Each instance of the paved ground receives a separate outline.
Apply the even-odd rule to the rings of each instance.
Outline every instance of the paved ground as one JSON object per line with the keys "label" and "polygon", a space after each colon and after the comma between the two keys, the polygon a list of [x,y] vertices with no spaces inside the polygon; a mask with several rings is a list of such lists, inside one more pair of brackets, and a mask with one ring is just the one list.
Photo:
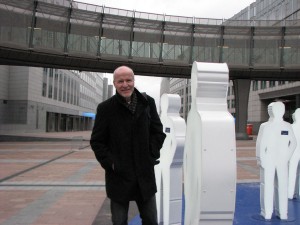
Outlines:
{"label": "paved ground", "polygon": [[[109,202],[106,198],[104,176],[104,172],[95,159],[88,141],[90,136],[90,132],[67,132],[63,133],[25,134],[18,134],[18,140],[7,142],[1,140],[0,145],[0,225],[103,225],[111,225],[110,218]],[[259,178],[259,171],[256,164],[255,151],[255,136],[253,140],[241,141],[237,141],[237,179],[238,183],[246,183],[257,182]],[[130,208],[130,219],[134,217],[137,212],[135,204],[132,204]],[[33,139],[26,139],[25,136],[41,138],[38,141]],[[54,138],[56,141],[49,141]],[[61,138],[66,140],[58,141]]]}

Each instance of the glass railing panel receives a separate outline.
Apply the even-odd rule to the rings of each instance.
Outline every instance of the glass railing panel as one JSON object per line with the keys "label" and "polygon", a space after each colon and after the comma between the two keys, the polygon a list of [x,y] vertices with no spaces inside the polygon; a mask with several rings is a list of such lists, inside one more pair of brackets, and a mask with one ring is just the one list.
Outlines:
{"label": "glass railing panel", "polygon": [[160,21],[164,21],[164,15],[162,14],[149,13],[145,12],[141,12],[135,11],[134,16],[135,14],[135,18],[142,19],[153,20]]}
{"label": "glass railing panel", "polygon": [[72,1],[72,6],[74,10],[74,8],[77,9],[84,10],[92,12],[102,13],[103,11],[103,7],[105,6],[103,6],[88,4],[85,3]]}
{"label": "glass railing panel", "polygon": [[253,60],[253,65],[256,66],[280,66],[280,46],[281,40],[279,39],[274,38],[270,37],[255,37],[254,39]]}
{"label": "glass railing panel", "polygon": [[52,5],[49,7],[48,3],[39,2],[37,7],[36,20],[36,25],[34,30],[33,48],[39,50],[56,51],[54,52],[64,53],[66,33],[68,22],[68,7],[65,7],[56,5]]}
{"label": "glass railing panel", "polygon": [[162,21],[153,21],[142,19],[135,19],[133,33],[134,31],[134,41],[148,43],[146,42],[152,43],[156,43],[161,41],[162,33]]}
{"label": "glass railing panel", "polygon": [[114,39],[110,39],[104,38],[106,39],[102,39],[101,43],[100,50],[102,56],[105,57],[105,55],[110,56],[117,56],[128,57],[129,55],[130,42],[128,41],[118,40]]}
{"label": "glass railing panel", "polygon": [[220,50],[220,44],[221,30],[219,26],[206,26],[202,25],[200,26],[196,25],[195,27],[194,40],[193,52],[192,57],[192,61],[213,62],[219,62]]}
{"label": "glass railing panel", "polygon": [[285,43],[285,47],[283,49],[283,61],[284,67],[300,67],[300,41],[298,36],[289,36],[291,37],[286,37]]}
{"label": "glass railing panel", "polygon": [[73,54],[71,53],[84,54],[94,56],[98,55],[97,54],[97,50],[98,42],[99,38],[96,36],[86,36],[82,35],[70,34],[68,40],[68,53]]}
{"label": "glass railing panel", "polygon": [[225,27],[224,32],[223,38],[224,42],[222,47],[221,45],[220,47],[222,51],[222,58],[221,58],[223,62],[226,62],[231,65],[246,66],[248,66],[250,61],[249,62],[250,52],[250,38],[251,40],[250,31],[250,27]]}
{"label": "glass railing panel", "polygon": [[285,32],[285,44],[283,48],[283,63],[285,67],[299,67],[300,63],[300,37],[299,39],[300,28],[298,27],[286,27]]}
{"label": "glass railing panel", "polygon": [[280,52],[282,35],[282,31],[281,27],[256,27],[254,31],[254,35],[253,40],[254,38],[253,59],[253,63],[254,67],[257,66],[266,66],[279,67],[280,65]]}
{"label": "glass railing panel", "polygon": [[193,51],[193,61],[208,62],[219,62],[219,51],[220,51],[218,47],[211,47],[205,46],[207,47],[199,46],[194,46]]}
{"label": "glass railing panel", "polygon": [[224,47],[222,51],[223,51],[222,62],[225,62],[231,65],[242,66],[249,66],[249,56],[250,52],[249,48],[242,48],[234,47],[232,48],[228,47]]}
{"label": "glass railing panel", "polygon": [[[82,53],[94,56],[98,55],[97,54],[97,49],[99,41],[99,22],[95,21],[91,21],[79,19],[73,18],[75,19],[71,19],[71,24],[70,33],[68,39],[68,53]],[[91,17],[90,20],[92,20]]]}
{"label": "glass railing panel", "polygon": [[132,57],[135,58],[150,58],[151,56],[150,51],[151,47],[150,49],[150,43],[140,42],[133,41],[132,46]]}
{"label": "glass railing panel", "polygon": [[189,62],[190,52],[191,49],[190,46],[178,45],[173,45],[165,43],[164,45],[163,43],[163,48],[162,55],[163,61],[178,61],[187,63]]}
{"label": "glass railing panel", "polygon": [[29,4],[31,5],[27,5],[28,10],[21,10],[17,8],[11,7],[1,7],[0,10],[0,32],[1,30],[0,37],[1,45],[9,47],[18,47],[24,49],[29,47],[29,43],[31,28],[32,12],[33,8],[33,4]]}

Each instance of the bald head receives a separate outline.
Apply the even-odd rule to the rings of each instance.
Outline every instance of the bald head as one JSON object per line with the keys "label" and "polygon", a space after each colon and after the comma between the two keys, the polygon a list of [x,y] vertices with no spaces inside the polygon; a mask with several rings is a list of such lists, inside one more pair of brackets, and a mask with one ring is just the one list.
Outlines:
{"label": "bald head", "polygon": [[126,66],[121,66],[117,68],[116,68],[113,74],[113,78],[115,82],[116,76],[117,78],[120,74],[123,75],[121,74],[126,74],[131,75],[134,79],[134,73],[132,69]]}
{"label": "bald head", "polygon": [[134,73],[132,69],[126,66],[121,66],[114,70],[113,79],[114,88],[115,87],[117,92],[126,99],[129,99],[132,94],[134,90]]}

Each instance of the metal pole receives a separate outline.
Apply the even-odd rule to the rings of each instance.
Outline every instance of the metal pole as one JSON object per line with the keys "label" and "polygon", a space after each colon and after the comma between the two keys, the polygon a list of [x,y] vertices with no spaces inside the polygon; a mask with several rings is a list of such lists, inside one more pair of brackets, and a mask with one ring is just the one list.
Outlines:
{"label": "metal pole", "polygon": [[37,0],[34,0],[33,14],[32,16],[31,27],[30,31],[29,44],[29,49],[32,50],[34,46],[33,41],[34,33],[34,29],[36,25],[36,14],[37,10],[38,2]]}

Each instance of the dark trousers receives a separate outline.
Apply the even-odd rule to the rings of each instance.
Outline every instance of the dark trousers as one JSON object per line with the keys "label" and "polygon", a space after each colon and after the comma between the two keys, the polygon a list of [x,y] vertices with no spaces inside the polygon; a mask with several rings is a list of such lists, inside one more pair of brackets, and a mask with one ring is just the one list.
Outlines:
{"label": "dark trousers", "polygon": [[[142,225],[158,225],[157,220],[157,212],[155,195],[146,201],[139,200],[135,200],[138,207],[141,219],[142,219]],[[129,202],[123,203],[116,202],[112,200],[111,201],[111,207],[112,219],[113,225],[127,225],[128,223],[128,218]]]}

